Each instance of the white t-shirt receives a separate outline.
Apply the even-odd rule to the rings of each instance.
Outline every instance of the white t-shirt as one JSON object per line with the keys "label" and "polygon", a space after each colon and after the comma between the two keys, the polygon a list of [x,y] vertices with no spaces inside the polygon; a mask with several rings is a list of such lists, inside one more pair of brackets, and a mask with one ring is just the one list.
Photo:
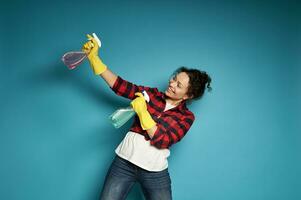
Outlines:
{"label": "white t-shirt", "polygon": [[[143,135],[135,133],[136,132],[129,131],[125,137],[115,150],[116,154],[122,158],[127,160],[132,163],[146,170],[151,171],[162,171],[168,167],[168,162],[167,158],[169,157],[170,153],[169,149],[159,149],[151,145],[150,141],[146,141]],[[170,109],[176,107],[166,102],[165,111]]]}

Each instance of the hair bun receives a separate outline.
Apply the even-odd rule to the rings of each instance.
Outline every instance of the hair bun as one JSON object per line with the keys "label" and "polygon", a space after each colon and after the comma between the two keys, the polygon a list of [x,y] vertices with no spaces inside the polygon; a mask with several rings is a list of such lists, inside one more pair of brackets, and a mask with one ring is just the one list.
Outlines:
{"label": "hair bun", "polygon": [[211,83],[211,79],[206,72],[207,79],[206,82],[206,89],[207,87],[208,91],[211,91],[212,90]]}

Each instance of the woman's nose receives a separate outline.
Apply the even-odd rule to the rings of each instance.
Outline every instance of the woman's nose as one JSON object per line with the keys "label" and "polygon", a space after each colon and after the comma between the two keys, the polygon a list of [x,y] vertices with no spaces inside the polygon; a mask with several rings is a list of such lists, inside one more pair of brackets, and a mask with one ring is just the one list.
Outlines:
{"label": "woman's nose", "polygon": [[175,85],[175,81],[170,81],[170,86],[174,87]]}

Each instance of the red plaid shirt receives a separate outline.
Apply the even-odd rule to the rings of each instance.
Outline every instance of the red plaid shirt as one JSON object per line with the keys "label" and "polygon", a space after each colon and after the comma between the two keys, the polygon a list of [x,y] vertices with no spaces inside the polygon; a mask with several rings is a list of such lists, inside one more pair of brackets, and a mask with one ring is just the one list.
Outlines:
{"label": "red plaid shirt", "polygon": [[164,112],[165,107],[166,103],[165,98],[165,93],[159,92],[157,88],[152,88],[143,86],[139,86],[132,83],[124,80],[119,76],[111,89],[118,95],[130,99],[136,99],[135,92],[141,92],[144,90],[149,94],[150,100],[147,106],[148,111],[154,120],[157,124],[157,129],[154,134],[152,138],[150,138],[147,132],[141,128],[139,119],[136,114],[133,124],[130,129],[132,131],[140,134],[144,136],[146,140],[150,140],[150,144],[160,149],[167,148],[176,143],[180,141],[185,135],[191,126],[194,120],[194,115],[186,106],[185,101],[181,102],[178,106]]}

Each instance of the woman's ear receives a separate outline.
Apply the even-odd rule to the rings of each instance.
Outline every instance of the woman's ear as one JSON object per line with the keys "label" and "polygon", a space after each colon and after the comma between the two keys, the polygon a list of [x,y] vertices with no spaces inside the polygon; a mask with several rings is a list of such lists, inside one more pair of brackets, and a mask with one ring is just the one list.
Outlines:
{"label": "woman's ear", "polygon": [[182,99],[185,100],[192,99],[193,97],[193,95],[188,96],[187,94],[185,95],[184,95]]}

